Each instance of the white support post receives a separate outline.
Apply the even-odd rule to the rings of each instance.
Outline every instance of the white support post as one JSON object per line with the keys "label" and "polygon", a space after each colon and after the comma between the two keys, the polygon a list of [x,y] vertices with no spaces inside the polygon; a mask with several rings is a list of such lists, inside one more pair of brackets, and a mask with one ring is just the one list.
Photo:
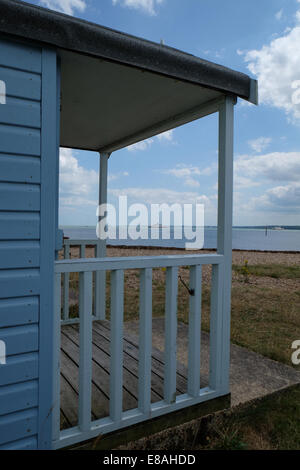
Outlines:
{"label": "white support post", "polygon": [[164,400],[169,404],[175,403],[176,399],[176,382],[177,360],[177,302],[178,280],[178,267],[168,267],[166,275],[166,288],[165,311],[165,362],[164,385]]}
{"label": "white support post", "polygon": [[152,268],[141,269],[140,276],[140,307],[139,330],[139,358],[138,381],[138,404],[139,408],[145,415],[150,414],[151,400],[151,366],[152,344]]}
{"label": "white support post", "polygon": [[230,352],[230,328],[231,306],[232,257],[232,220],[233,198],[233,144],[234,122],[234,106],[237,99],[228,95],[220,106],[219,113],[219,172],[218,195],[218,224],[217,247],[218,254],[224,255],[224,271],[223,294],[222,331],[222,339],[221,390],[224,394],[229,393]]}
{"label": "white support post", "polygon": [[210,320],[210,352],[209,361],[210,365],[209,374],[209,386],[210,388],[219,392],[221,388],[222,374],[223,374],[222,365],[222,330],[223,296],[224,274],[223,265],[213,265],[212,268],[211,297]]}
{"label": "white support post", "polygon": [[[98,272],[97,271],[95,275],[95,316],[97,320],[105,320],[106,300],[106,272],[104,271]],[[110,154],[108,153],[100,153],[100,161],[99,184],[99,206],[107,203],[107,191],[108,169],[108,161]],[[98,239],[96,247],[96,258],[102,258],[106,257],[106,240],[102,240]],[[101,217],[97,220],[100,221]]]}

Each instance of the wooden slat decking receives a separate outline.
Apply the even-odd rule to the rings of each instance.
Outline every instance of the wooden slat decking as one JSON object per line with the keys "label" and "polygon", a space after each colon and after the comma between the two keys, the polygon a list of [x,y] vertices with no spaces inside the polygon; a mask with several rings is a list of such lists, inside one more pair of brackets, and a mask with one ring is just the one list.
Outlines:
{"label": "wooden slat decking", "polygon": [[[78,425],[78,389],[79,355],[79,325],[66,325],[62,327],[61,342],[61,429]],[[109,416],[109,402],[110,340],[110,322],[93,322],[93,361],[92,368],[93,372],[92,389],[92,420]],[[125,335],[123,343],[123,411],[137,408],[138,380],[138,339],[134,336]],[[155,402],[163,400],[164,354],[156,349],[152,349],[151,401]],[[176,389],[178,395],[187,392],[187,370],[182,364],[177,363]]]}

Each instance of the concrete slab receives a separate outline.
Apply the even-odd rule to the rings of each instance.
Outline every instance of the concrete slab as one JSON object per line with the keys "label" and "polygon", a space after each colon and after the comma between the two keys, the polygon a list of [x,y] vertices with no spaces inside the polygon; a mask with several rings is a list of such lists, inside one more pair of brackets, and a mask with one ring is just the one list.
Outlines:
{"label": "concrete slab", "polygon": [[[242,347],[232,344],[231,347],[231,366],[230,373],[231,395],[231,402],[232,406],[252,400],[252,399],[264,396],[288,386],[300,383],[300,373],[291,367],[272,360]],[[178,324],[177,347],[177,360],[187,367],[188,353],[188,325],[181,323]],[[209,334],[202,331],[201,340],[201,378],[205,384],[207,383],[209,368]],[[161,351],[164,351],[164,318],[153,318],[153,346]],[[127,335],[132,335],[138,338],[138,331],[139,325],[138,321],[133,321],[124,323],[124,330]]]}

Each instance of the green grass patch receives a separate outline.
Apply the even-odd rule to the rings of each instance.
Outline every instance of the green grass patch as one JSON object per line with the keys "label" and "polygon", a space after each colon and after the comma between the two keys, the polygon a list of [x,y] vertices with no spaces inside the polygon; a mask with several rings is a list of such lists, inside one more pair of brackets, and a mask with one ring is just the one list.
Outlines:
{"label": "green grass patch", "polygon": [[[300,279],[300,266],[290,266],[278,264],[272,264],[270,265],[248,265],[247,268],[250,276],[251,275],[262,277],[270,277],[278,279]],[[244,274],[245,267],[238,265],[233,265],[233,270],[240,274]]]}

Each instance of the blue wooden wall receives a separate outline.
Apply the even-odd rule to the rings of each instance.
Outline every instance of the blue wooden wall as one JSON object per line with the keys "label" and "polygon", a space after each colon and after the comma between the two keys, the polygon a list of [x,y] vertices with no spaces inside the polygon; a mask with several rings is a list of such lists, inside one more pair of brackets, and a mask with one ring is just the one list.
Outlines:
{"label": "blue wooden wall", "polygon": [[0,365],[0,449],[30,449],[51,448],[52,365],[53,291],[53,267],[55,252],[55,244],[57,189],[57,163],[58,153],[57,130],[57,103],[56,52],[39,47],[15,42],[2,37],[0,41],[0,79],[6,83],[6,104],[0,104],[0,339],[6,343],[7,363]]}

